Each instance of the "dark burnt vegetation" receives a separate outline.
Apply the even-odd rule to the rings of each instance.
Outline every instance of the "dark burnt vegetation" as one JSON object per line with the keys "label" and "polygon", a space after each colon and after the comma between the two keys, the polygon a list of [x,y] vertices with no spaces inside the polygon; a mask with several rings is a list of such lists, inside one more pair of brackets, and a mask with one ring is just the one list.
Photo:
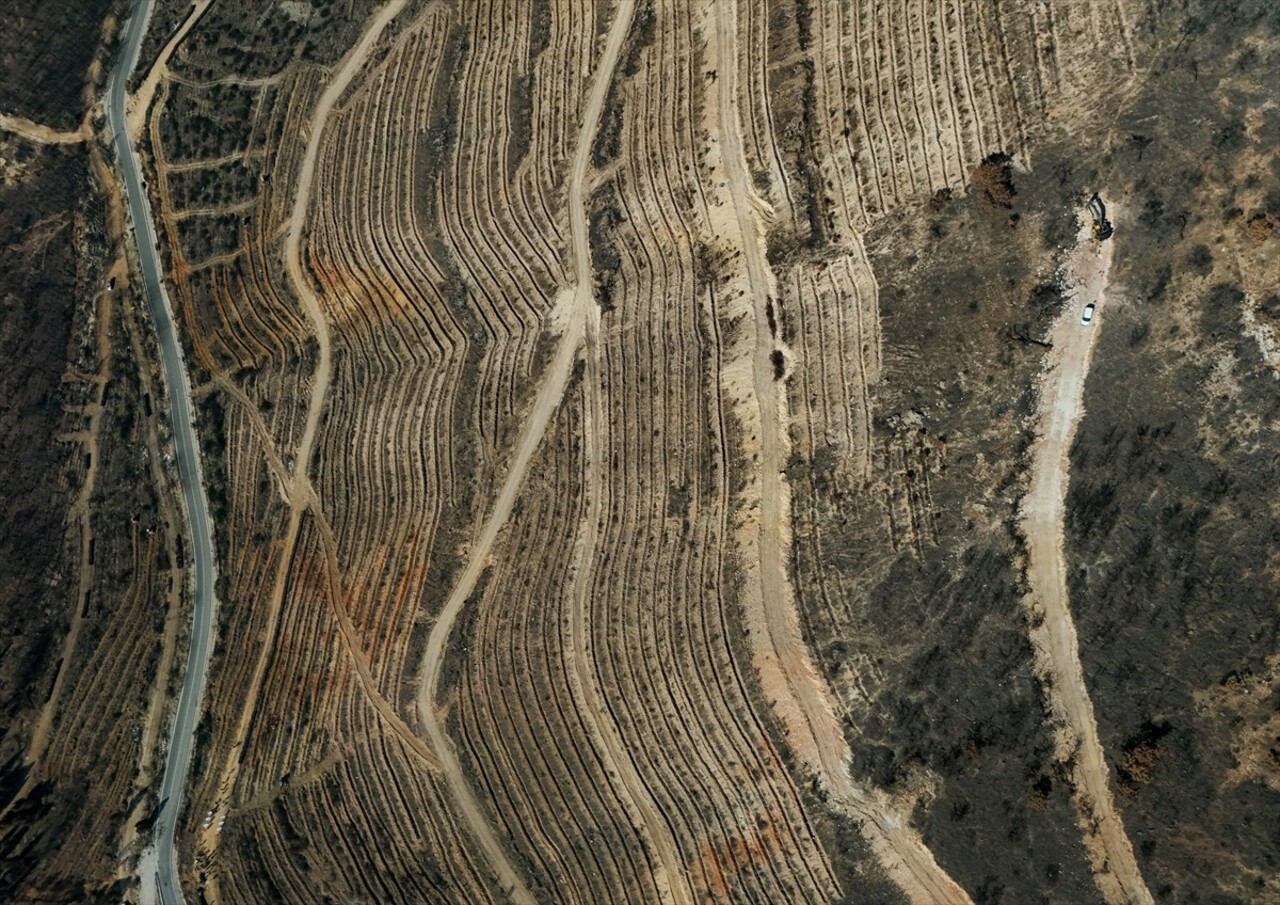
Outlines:
{"label": "dark burnt vegetation", "polygon": [[196,409],[197,432],[201,445],[201,456],[210,513],[216,524],[226,524],[228,500],[227,449],[227,413],[224,401],[224,394],[219,390],[214,390],[199,398]]}
{"label": "dark burnt vegetation", "polygon": [[5,758],[25,742],[16,732],[16,714],[43,702],[56,658],[56,644],[66,623],[75,578],[64,544],[66,510],[81,480],[85,463],[72,444],[57,442],[57,433],[72,428],[62,411],[63,404],[88,402],[88,388],[66,386],[60,378],[75,358],[78,343],[73,341],[77,264],[73,242],[78,200],[88,185],[83,156],[68,149],[36,149],[28,147],[19,152],[27,167],[22,183],[0,186],[0,359],[7,364],[0,372],[0,492],[0,579],[0,648],[5,651],[0,677],[0,723],[8,727],[0,753]]}
{"label": "dark burnt vegetation", "polygon": [[243,215],[236,213],[219,213],[215,214],[199,214],[183,219],[180,240],[183,257],[189,265],[199,265],[213,258],[232,254],[242,247]]}
{"label": "dark burnt vegetation", "polygon": [[615,294],[618,290],[620,257],[616,244],[619,240],[617,229],[624,219],[616,193],[616,182],[611,180],[591,197],[588,226],[589,230],[593,288],[593,296],[604,312],[612,311],[616,307]]}
{"label": "dark burnt vegetation", "polygon": [[47,2],[40,0],[14,0],[4,5],[3,27],[0,31],[0,112],[21,116],[56,129],[71,130],[77,127],[84,112],[82,94],[88,68],[101,39],[103,21],[109,12],[122,10],[124,4],[118,0],[86,0],[69,3]]}
{"label": "dark burnt vegetation", "polygon": [[[0,621],[0,726],[0,756],[5,762],[0,807],[12,806],[0,826],[0,899],[18,901],[30,877],[48,862],[84,797],[73,803],[49,781],[37,784],[21,801],[15,801],[29,770],[23,763],[36,713],[48,696],[61,661],[59,650],[76,601],[76,550],[65,526],[69,508],[88,464],[73,445],[58,442],[57,434],[74,426],[61,409],[64,404],[89,401],[87,388],[71,392],[60,379],[82,351],[90,368],[94,361],[75,338],[76,257],[73,243],[77,196],[88,185],[82,156],[64,149],[28,149],[20,154],[26,165],[23,182],[0,186],[0,357],[7,365],[0,373],[0,509]],[[27,244],[42,230],[37,248]]]}
{"label": "dark burnt vegetation", "polygon": [[184,74],[195,81],[211,81],[228,76],[247,79],[271,77],[279,73],[294,59],[325,66],[336,63],[356,39],[371,9],[365,4],[344,3],[339,0],[315,0],[286,12],[278,7],[270,8],[252,0],[238,0],[215,3],[188,36],[181,50]]}
{"label": "dark burnt vegetation", "polygon": [[204,88],[178,86],[170,95],[168,104],[159,120],[161,137],[169,162],[178,163],[223,157],[244,152],[248,145],[250,115],[257,96],[257,91],[232,84],[219,84]]}
{"label": "dark burnt vegetation", "polygon": [[6,818],[7,830],[0,839],[0,897],[7,901],[53,901],[80,902],[89,899],[84,879],[64,875],[53,878],[45,883],[38,882],[40,869],[68,831],[73,827],[80,810],[86,803],[86,788],[83,782],[56,792],[54,783],[47,781],[35,785],[25,798],[15,804]]}
{"label": "dark burnt vegetation", "polygon": [[[128,302],[126,287],[105,294],[103,268],[108,255],[104,204],[88,179],[82,148],[44,148],[24,154],[23,179],[0,189],[0,274],[0,347],[6,364],[0,418],[0,554],[8,565],[0,582],[1,722],[0,758],[8,762],[0,807],[13,803],[0,828],[0,897],[6,901],[101,901],[115,894],[116,847],[139,751],[134,728],[140,724],[157,656],[165,587],[158,578],[171,562],[161,543],[158,501],[146,467],[146,415],[140,375],[121,313]],[[16,803],[25,768],[16,768],[30,743],[29,732],[60,671],[65,678],[32,789]],[[88,523],[72,506],[94,466]],[[94,435],[88,406],[97,403],[100,391],[102,408]],[[76,644],[64,647],[71,620],[79,620]],[[81,543],[87,543],[88,575],[79,575]],[[108,352],[99,350],[98,326],[105,325]]]}
{"label": "dark burnt vegetation", "polygon": [[988,207],[1006,211],[1012,209],[1014,199],[1017,194],[1012,178],[1012,156],[1004,152],[997,152],[987,156],[970,173],[971,184],[977,189],[984,204]]}
{"label": "dark burnt vegetation", "polygon": [[[61,701],[64,713],[55,725],[61,738],[54,741],[70,752],[57,759],[60,765],[54,776],[56,794],[74,803],[83,783],[88,798],[63,838],[56,870],[71,872],[91,890],[108,892],[117,867],[116,839],[128,813],[123,796],[132,786],[141,751],[139,733],[156,673],[170,582],[182,582],[164,542],[165,527],[149,466],[140,370],[118,309],[114,313],[111,341],[112,377],[106,388],[98,449],[98,470],[91,502],[93,583],[83,609],[79,638],[67,667],[70,681]],[[65,858],[66,851],[78,852],[74,860]]]}
{"label": "dark burnt vegetation", "polygon": [[[786,65],[771,68],[768,79],[770,96],[794,99],[792,103],[776,104],[773,110],[773,125],[796,208],[796,223],[772,229],[766,237],[768,261],[774,268],[818,255],[829,246],[828,231],[829,205],[815,150],[823,145],[818,127],[817,75],[813,60],[803,55]],[[812,10],[810,0],[798,0],[793,4],[777,4],[772,15],[768,32],[771,57],[783,58],[794,57],[789,48],[807,49],[811,43]]]}
{"label": "dark burnt vegetation", "polygon": [[1273,372],[1243,324],[1244,293],[1228,260],[1252,247],[1240,212],[1262,205],[1280,188],[1280,169],[1265,117],[1241,129],[1278,89],[1275,60],[1261,58],[1252,36],[1275,33],[1278,13],[1272,4],[1246,3],[1207,16],[1182,18],[1147,87],[1118,126],[1147,137],[1142,147],[1117,150],[1112,166],[1128,186],[1131,211],[1117,245],[1117,281],[1127,288],[1127,304],[1110,312],[1086,388],[1086,411],[1072,454],[1067,535],[1071,598],[1104,748],[1112,758],[1126,824],[1158,901],[1255,901],[1256,879],[1280,868],[1271,817],[1280,807],[1274,781],[1249,772],[1227,779],[1240,764],[1236,744],[1251,723],[1239,715],[1247,698],[1232,677],[1261,675],[1280,642],[1274,550],[1280,529],[1274,506],[1280,471],[1275,455],[1280,417]]}
{"label": "dark burnt vegetation", "polygon": [[[1018,568],[1021,542],[1014,530],[1017,490],[1031,436],[1026,427],[1045,350],[1018,337],[1042,337],[1062,303],[1062,286],[1040,274],[1056,272],[1058,249],[1043,246],[1046,224],[1075,202],[1071,189],[1032,172],[1023,177],[1022,214],[1032,228],[1010,232],[977,194],[941,198],[886,221],[868,235],[868,249],[879,277],[886,374],[877,389],[874,473],[869,486],[849,476],[838,456],[819,453],[814,462],[789,469],[799,538],[814,529],[819,543],[797,543],[793,568],[802,589],[821,572],[830,595],[837,587],[851,621],[832,633],[816,599],[805,601],[806,629],[823,671],[834,684],[858,677],[868,696],[855,706],[847,728],[858,777],[906,795],[932,777],[936,797],[917,809],[914,820],[942,866],[981,902],[1086,901],[1095,896],[1065,775],[1056,767],[1041,692],[1034,677]],[[893,527],[888,501],[905,485],[914,521]]]}
{"label": "dark burnt vegetation", "polygon": [[[1128,381],[1126,394],[1091,392],[1072,458],[1073,479],[1068,499],[1068,555],[1079,565],[1071,577],[1072,600],[1104,746],[1115,755],[1130,830],[1149,840],[1142,853],[1151,859],[1149,869],[1176,890],[1191,882],[1185,851],[1164,828],[1190,821],[1229,846],[1234,856],[1259,868],[1272,863],[1273,843],[1247,827],[1280,803],[1262,786],[1254,783],[1241,812],[1223,809],[1217,784],[1232,765],[1230,725],[1219,723],[1195,704],[1195,695],[1217,683],[1228,670],[1257,669],[1277,645],[1276,585],[1265,569],[1280,529],[1266,502],[1280,478],[1273,455],[1277,409],[1272,380],[1255,356],[1241,360],[1242,396],[1207,406],[1201,401],[1209,368],[1192,362],[1172,344],[1168,329],[1154,330],[1135,346],[1115,324],[1105,343],[1123,347],[1097,356],[1091,382]],[[1252,442],[1241,437],[1238,418],[1246,412],[1260,415],[1269,426]],[[1149,723],[1166,727],[1159,749],[1140,742]],[[1220,334],[1208,351],[1222,355],[1240,334]],[[1207,449],[1201,432],[1208,430],[1224,440]]]}
{"label": "dark burnt vegetation", "polygon": [[[1020,608],[1020,578],[1009,565],[1016,553],[1014,542],[990,540],[969,545],[954,563],[940,549],[929,550],[924,561],[901,557],[870,599],[868,628],[878,632],[886,648],[913,651],[902,660],[877,659],[884,672],[884,690],[877,698],[861,742],[855,748],[855,770],[885,788],[907,793],[922,772],[944,777],[942,793],[915,815],[934,854],[968,890],[988,890],[974,901],[1023,902],[1055,896],[1067,901],[1090,901],[1091,883],[1075,828],[1070,785],[1055,761],[1039,689],[1031,669],[1031,652]],[[1019,853],[1006,864],[982,854],[1003,848]]]}
{"label": "dark burnt vegetation", "polygon": [[619,155],[622,129],[625,114],[624,90],[627,81],[640,71],[646,51],[653,43],[656,31],[656,13],[653,0],[641,0],[635,11],[600,118],[599,125],[592,144],[592,164],[598,168],[602,168]]}
{"label": "dark burnt vegetation", "polygon": [[167,181],[172,202],[177,211],[223,207],[242,204],[253,200],[259,188],[261,177],[259,168],[242,160],[233,159],[218,165],[185,170],[175,170],[167,173]]}
{"label": "dark burnt vegetation", "polygon": [[[839,905],[902,905],[908,901],[904,893],[891,880],[855,822],[832,805],[816,778],[797,785],[807,813],[838,878],[843,895],[838,901]],[[729,604],[726,611],[729,630],[725,637],[730,656],[735,660],[744,679],[745,692],[754,712],[760,715],[765,736],[790,776],[804,775],[785,737],[784,731],[752,665],[753,656],[748,639],[748,628],[741,602],[742,588],[745,580],[740,564],[727,557],[718,582]],[[741,456],[741,434],[735,429],[729,438],[731,451]]]}

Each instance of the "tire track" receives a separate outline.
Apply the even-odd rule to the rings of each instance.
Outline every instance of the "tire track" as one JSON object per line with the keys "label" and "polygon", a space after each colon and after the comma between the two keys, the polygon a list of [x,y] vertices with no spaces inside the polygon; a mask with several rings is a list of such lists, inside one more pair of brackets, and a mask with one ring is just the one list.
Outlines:
{"label": "tire track", "polygon": [[849,750],[819,674],[814,669],[800,633],[784,552],[789,549],[789,492],[782,477],[786,438],[783,424],[785,399],[774,379],[770,357],[774,342],[767,323],[767,304],[778,295],[764,259],[763,238],[759,224],[760,202],[753,197],[744,164],[735,99],[736,69],[723,62],[736,60],[736,1],[716,4],[716,45],[718,61],[721,150],[747,270],[751,309],[755,323],[755,347],[749,372],[757,411],[751,418],[760,431],[758,478],[752,508],[758,512],[758,536],[746,542],[759,564],[758,578],[746,592],[753,599],[747,609],[763,612],[769,647],[756,653],[766,687],[790,698],[779,711],[797,755],[815,771],[835,802],[862,820],[865,834],[891,876],[916,903],[972,903],[964,892],[937,864],[928,850],[901,817],[873,795],[855,786],[848,772]]}
{"label": "tire track", "polygon": [[[364,64],[382,32],[403,8],[408,0],[393,0],[379,9],[319,99],[310,119],[308,141],[295,188],[295,195],[285,240],[286,273],[311,325],[318,347],[318,362],[313,378],[304,428],[297,445],[290,494],[290,513],[273,588],[267,606],[266,642],[262,648],[243,699],[241,713],[218,788],[223,796],[232,794],[241,765],[240,749],[245,743],[256,712],[257,699],[277,638],[280,618],[303,515],[309,501],[303,487],[309,484],[310,459],[332,372],[330,334],[327,319],[303,269],[301,255],[302,230],[307,219],[317,159],[329,113]],[[204,845],[216,852],[218,833],[204,834]],[[224,800],[218,807],[210,826],[217,826],[227,806]],[[210,885],[213,901],[217,901],[217,883]]]}

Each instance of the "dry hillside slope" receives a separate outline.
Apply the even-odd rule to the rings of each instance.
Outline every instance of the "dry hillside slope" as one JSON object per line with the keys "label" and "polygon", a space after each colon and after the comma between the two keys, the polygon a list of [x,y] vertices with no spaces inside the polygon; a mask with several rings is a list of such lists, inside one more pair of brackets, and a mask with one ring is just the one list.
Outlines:
{"label": "dry hillside slope", "polygon": [[[218,559],[216,639],[177,839],[186,901],[220,905],[353,902],[608,905],[1279,902],[1276,555],[1280,204],[1280,22],[1273,3],[1129,0],[538,0],[156,0],[129,109],[192,385]],[[0,553],[23,567],[4,573],[0,646],[0,900],[149,902],[135,862],[155,823],[157,778],[185,649],[187,563],[148,324],[135,295],[96,99],[120,4],[42,5],[0,40],[0,227],[9,239],[0,284],[2,382]],[[1112,206],[1115,236],[1096,240],[1082,211],[1095,190]],[[74,89],[50,67],[51,53],[77,65]]]}

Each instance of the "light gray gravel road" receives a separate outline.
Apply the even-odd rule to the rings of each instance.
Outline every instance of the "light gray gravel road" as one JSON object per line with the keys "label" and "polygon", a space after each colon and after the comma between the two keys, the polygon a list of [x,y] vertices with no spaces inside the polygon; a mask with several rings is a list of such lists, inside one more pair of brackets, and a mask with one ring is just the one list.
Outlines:
{"label": "light gray gravel road", "polygon": [[173,442],[189,529],[189,560],[193,561],[194,607],[190,644],[159,796],[163,805],[155,827],[155,843],[158,860],[156,881],[161,905],[186,905],[177,873],[175,834],[192,753],[211,649],[215,574],[212,529],[202,477],[199,445],[194,427],[190,387],[171,307],[165,292],[154,224],[142,181],[140,165],[126,127],[127,80],[136,65],[152,4],[151,0],[137,0],[125,28],[119,57],[108,84],[107,114],[126,195],[127,206],[136,241],[142,279],[159,342],[172,422]]}

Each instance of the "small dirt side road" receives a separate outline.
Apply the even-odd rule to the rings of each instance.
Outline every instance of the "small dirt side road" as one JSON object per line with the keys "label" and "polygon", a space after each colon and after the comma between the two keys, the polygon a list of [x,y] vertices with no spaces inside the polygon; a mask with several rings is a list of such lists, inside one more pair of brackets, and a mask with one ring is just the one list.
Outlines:
{"label": "small dirt side road", "polygon": [[436,708],[441,665],[457,618],[488,562],[499,535],[509,520],[531,464],[547,428],[560,405],[579,351],[590,334],[594,343],[598,315],[590,274],[590,252],[585,200],[591,144],[596,133],[619,56],[634,13],[634,0],[619,3],[593,81],[567,182],[575,284],[561,290],[549,322],[561,329],[555,354],[541,381],[506,477],[479,534],[469,550],[467,564],[429,634],[419,677],[418,709],[423,735],[439,762],[454,802],[488,865],[513,903],[533,905],[534,899],[500,841],[472,787],[472,778],[463,768],[444,726],[444,714]]}
{"label": "small dirt side road", "polygon": [[[1052,348],[1041,380],[1035,440],[1032,449],[1031,485],[1021,507],[1020,524],[1027,540],[1029,593],[1025,601],[1031,612],[1031,634],[1037,672],[1043,683],[1053,723],[1057,759],[1071,765],[1079,820],[1099,891],[1110,905],[1147,905],[1154,901],[1138,869],[1132,847],[1111,794],[1108,768],[1081,665],[1077,635],[1069,606],[1063,534],[1070,448],[1083,410],[1083,391],[1093,351],[1105,321],[1105,298],[1115,239],[1099,243],[1092,237],[1090,219],[1084,213],[1076,247],[1064,267],[1069,299],[1050,333]],[[1092,321],[1086,325],[1080,319],[1088,303],[1097,305]],[[1111,205],[1113,222],[1122,215]]]}
{"label": "small dirt side road", "polygon": [[733,216],[718,223],[722,240],[741,251],[746,270],[746,293],[754,334],[747,387],[756,409],[745,413],[746,434],[759,428],[759,443],[754,449],[757,474],[749,484],[752,515],[743,523],[759,531],[746,530],[744,553],[753,562],[743,595],[750,625],[763,624],[764,632],[752,631],[755,663],[797,759],[818,778],[833,805],[855,819],[882,865],[915,905],[971,905],[967,893],[943,870],[914,829],[884,793],[857,785],[850,774],[850,751],[825,682],[813,663],[802,633],[793,588],[787,566],[791,544],[790,490],[783,472],[789,454],[787,401],[782,383],[775,379],[772,358],[776,343],[768,325],[771,300],[778,292],[766,254],[767,206],[755,191],[745,155],[738,104],[738,6],[736,0],[717,0],[707,21],[715,37],[709,50],[716,75],[719,154],[711,159],[727,181],[727,207]]}
{"label": "small dirt side road", "polygon": [[72,144],[84,141],[89,133],[85,127],[72,131],[59,131],[21,117],[0,113],[0,132],[8,132],[38,144]]}

